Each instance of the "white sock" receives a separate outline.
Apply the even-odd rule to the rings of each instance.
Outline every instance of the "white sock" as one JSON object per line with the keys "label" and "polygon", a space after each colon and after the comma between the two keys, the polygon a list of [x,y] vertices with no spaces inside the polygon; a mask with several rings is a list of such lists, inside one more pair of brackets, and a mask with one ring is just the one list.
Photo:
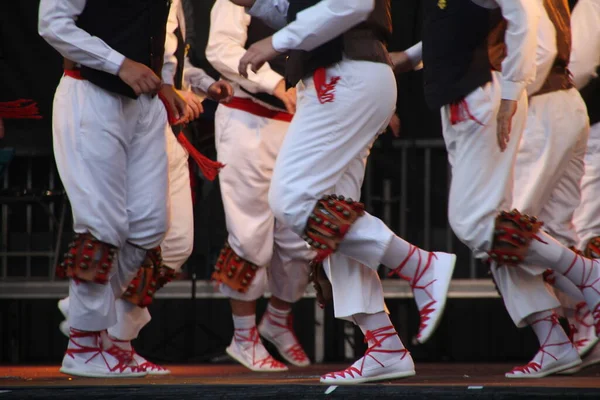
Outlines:
{"label": "white sock", "polygon": [[526,318],[527,323],[530,325],[537,337],[540,344],[540,351],[534,357],[532,361],[537,363],[544,367],[544,364],[556,360],[552,357],[560,358],[571,350],[573,346],[569,338],[559,323],[557,314],[553,311],[543,311],[538,313],[533,314]]}
{"label": "white sock", "polygon": [[541,241],[533,238],[525,261],[535,264],[548,266],[551,269],[563,275],[580,289],[586,301],[591,308],[595,308],[600,302],[600,265],[597,261],[580,256],[573,251],[564,246],[555,239],[541,230],[538,234]]}
{"label": "white sock", "polygon": [[237,316],[233,314],[232,313],[232,317],[235,331],[236,330],[249,330],[255,327],[256,325],[256,315],[254,314],[246,316]]}
{"label": "white sock", "polygon": [[293,328],[289,324],[289,317],[292,309],[282,310],[276,308],[269,302],[265,313],[261,322],[262,328],[269,332],[272,339],[285,350],[297,344],[298,342],[294,334]]}
{"label": "white sock", "polygon": [[[365,336],[367,336],[367,332],[376,332],[381,329],[386,327],[390,327],[389,331],[394,330],[393,325],[387,313],[383,311],[375,314],[370,314],[362,313],[353,315],[354,322],[358,325]],[[388,337],[381,342],[379,348],[389,350],[396,350],[405,349],[398,335],[396,335]],[[375,345],[375,341],[370,341],[369,346]],[[396,356],[398,355],[390,352],[389,356]]]}

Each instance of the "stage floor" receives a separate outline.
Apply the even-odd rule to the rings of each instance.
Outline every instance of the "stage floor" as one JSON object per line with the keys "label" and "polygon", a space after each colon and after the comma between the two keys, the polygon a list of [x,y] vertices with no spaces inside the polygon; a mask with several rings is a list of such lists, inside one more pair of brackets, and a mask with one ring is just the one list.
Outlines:
{"label": "stage floor", "polygon": [[0,400],[49,398],[54,399],[117,399],[121,398],[136,399],[184,399],[271,398],[275,399],[354,398],[368,399],[373,398],[447,399],[470,398],[510,399],[521,398],[579,398],[600,399],[600,366],[590,368],[572,376],[555,376],[539,379],[507,379],[502,375],[513,366],[505,364],[421,364],[417,366],[417,376],[406,379],[367,385],[341,386],[334,388],[319,384],[318,378],[321,374],[346,367],[342,365],[317,365],[306,369],[294,368],[285,373],[264,374],[249,371],[239,365],[169,365],[173,375],[166,376],[125,379],[96,379],[69,377],[58,372],[58,366],[0,366]]}

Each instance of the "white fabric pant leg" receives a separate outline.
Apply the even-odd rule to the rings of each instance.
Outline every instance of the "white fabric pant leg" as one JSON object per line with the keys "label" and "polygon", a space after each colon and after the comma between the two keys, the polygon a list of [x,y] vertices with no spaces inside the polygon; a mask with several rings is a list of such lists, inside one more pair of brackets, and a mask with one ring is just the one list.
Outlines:
{"label": "white fabric pant leg", "polygon": [[240,293],[225,285],[220,285],[220,292],[231,298],[247,301],[252,301],[263,295],[267,286],[267,274],[264,269],[269,266],[273,257],[275,219],[268,202],[268,196],[275,160],[290,123],[256,116],[247,112],[219,105],[215,117],[215,137],[218,160],[227,166],[218,174],[228,233],[228,242],[234,252],[240,257],[261,267],[245,293]]}
{"label": "white fabric pant leg", "polygon": [[[136,273],[145,255],[143,248],[149,248],[158,244],[166,229],[166,159],[163,129],[166,122],[166,114],[158,99],[143,96],[136,100],[112,94],[86,81],[63,77],[55,95],[55,112],[53,120],[55,151],[59,171],[72,205],[75,232],[89,232],[100,240],[119,246],[118,259],[111,273],[111,282],[120,282],[123,290]],[[99,285],[92,283],[70,284],[70,325],[76,329],[96,331],[106,329],[116,322],[114,285]],[[128,241],[132,242],[141,248],[132,246]]]}
{"label": "white fabric pant leg", "polygon": [[309,263],[315,256],[313,250],[309,248],[306,242],[289,228],[278,221],[275,221],[274,242],[274,248],[273,255],[268,272],[269,289],[272,295],[288,303],[294,303],[302,298],[306,290],[310,271],[309,267]]}
{"label": "white fabric pant leg", "polygon": [[499,211],[508,209],[511,204],[514,162],[525,123],[527,98],[524,94],[520,100],[512,122],[512,129],[509,142],[505,151],[501,152],[497,143],[496,131],[497,127],[496,118],[501,98],[501,89],[499,81],[499,73],[493,72],[493,81],[469,94],[465,99],[471,114],[477,121],[470,119],[452,125],[450,121],[450,106],[445,106],[441,109],[442,129],[452,171],[448,211],[450,225],[459,239],[474,251],[477,257],[487,257],[487,252],[491,248],[496,217]]}
{"label": "white fabric pant leg", "polygon": [[[161,245],[163,260],[166,265],[178,272],[193,250],[193,238],[194,230],[193,211],[188,162],[188,155],[184,148],[179,144],[170,126],[167,123],[165,132],[168,163],[168,195],[169,227]],[[109,329],[109,334],[121,340],[132,340],[138,337],[140,330],[151,321],[151,316],[147,308],[137,306],[120,298],[116,300],[117,323]]]}
{"label": "white fabric pant leg", "polygon": [[[336,76],[340,78],[333,90],[334,101],[321,103],[317,95],[312,77],[297,86],[297,111],[286,136],[277,160],[269,194],[269,202],[277,219],[288,225],[297,235],[302,235],[310,214],[319,198],[328,193],[339,183],[351,162],[368,147],[378,134],[384,130],[395,108],[396,94],[395,78],[390,67],[384,64],[345,59],[326,70],[328,80]],[[351,228],[338,248],[338,252],[355,259],[374,269],[378,267],[381,259],[388,246],[393,234],[382,221],[366,212]]]}
{"label": "white fabric pant leg", "polygon": [[585,155],[585,170],[581,185],[581,203],[575,212],[574,219],[574,224],[580,241],[578,245],[579,249],[584,249],[590,239],[600,235],[600,131],[600,123],[595,123],[590,129],[587,149]]}
{"label": "white fabric pant leg", "polygon": [[[123,246],[128,236],[128,218],[126,210],[126,150],[124,142],[128,140],[126,134],[133,129],[133,122],[128,123],[119,118],[120,100],[88,82],[63,76],[55,93],[53,112],[53,132],[54,152],[58,170],[71,204],[75,231],[81,233],[88,231],[98,239],[119,247]],[[70,281],[70,325],[77,329],[96,331],[106,329],[116,322],[114,296],[110,286],[93,283],[76,284]],[[95,111],[105,112],[107,118],[100,120]],[[115,275],[118,267],[116,263],[110,273]],[[132,110],[135,122],[136,110]]]}
{"label": "white fabric pant leg", "polygon": [[[567,247],[577,243],[572,223],[573,214],[580,201],[580,183],[583,172],[583,158],[587,141],[588,129],[586,108],[576,88],[532,97],[529,106],[527,123],[517,157],[515,169],[515,186],[513,192],[513,207],[524,213],[537,216],[545,223],[544,229]],[[493,269],[494,277],[504,299],[508,311],[517,326],[526,326],[525,318],[535,313],[554,309],[560,305],[551,289],[550,291],[540,275],[546,270],[545,266],[535,266],[523,265],[518,267],[502,266]]]}
{"label": "white fabric pant leg", "polygon": [[[361,264],[357,261],[340,253],[336,252],[324,261],[324,269],[332,285],[334,312],[336,318],[344,319],[354,322],[353,315],[362,313],[371,314],[387,311],[385,304],[383,288],[377,271]],[[366,149],[353,159],[341,179],[332,190],[333,193],[360,200],[362,186],[366,164],[370,149]]]}

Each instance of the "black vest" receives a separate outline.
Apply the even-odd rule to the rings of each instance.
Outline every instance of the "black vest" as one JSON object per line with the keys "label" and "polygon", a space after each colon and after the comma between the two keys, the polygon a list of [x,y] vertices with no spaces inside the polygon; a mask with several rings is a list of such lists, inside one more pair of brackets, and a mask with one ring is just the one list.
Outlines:
{"label": "black vest", "polygon": [[[116,51],[130,59],[150,67],[160,77],[164,56],[164,45],[166,33],[166,26],[171,0],[87,0],[85,8],[77,21],[77,26],[92,35],[100,38]],[[133,90],[117,76],[81,65],[81,76],[105,90],[133,98],[137,98]]]}
{"label": "black vest", "polygon": [[[590,126],[600,122],[600,77],[597,76],[589,82],[585,87],[581,89],[580,93],[586,104],[590,121]],[[596,74],[600,74],[600,66],[596,70]]]}
{"label": "black vest", "polygon": [[[266,25],[264,22],[256,18],[252,18],[247,33],[247,40],[244,47],[247,49],[253,44],[261,40],[274,34],[275,30]],[[242,88],[241,89],[245,92],[255,98],[272,106],[285,110],[286,108],[283,102],[274,96],[266,93],[252,93]],[[269,62],[271,69],[282,76],[285,74],[286,61],[287,55],[281,54]]]}
{"label": "black vest", "polygon": [[[293,86],[300,80],[322,67],[328,67],[342,60],[344,55],[350,59],[386,63],[392,65],[386,48],[392,33],[391,8],[390,0],[375,0],[375,8],[368,20],[350,29],[343,34],[309,52],[298,50],[290,51],[286,69],[286,77],[288,85]],[[299,12],[318,3],[321,0],[289,0],[288,21],[294,21]]]}
{"label": "black vest", "polygon": [[423,0],[425,15],[423,30],[424,91],[427,103],[433,110],[461,99],[479,87],[492,80],[492,70],[499,70],[505,54],[503,43],[505,24],[499,8],[490,10],[477,5],[470,0],[452,0],[443,3],[437,0]]}

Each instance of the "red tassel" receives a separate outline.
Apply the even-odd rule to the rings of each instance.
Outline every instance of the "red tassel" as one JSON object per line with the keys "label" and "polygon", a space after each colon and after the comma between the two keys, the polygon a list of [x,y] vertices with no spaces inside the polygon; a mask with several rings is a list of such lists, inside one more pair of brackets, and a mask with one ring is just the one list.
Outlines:
{"label": "red tassel", "polygon": [[189,154],[195,161],[203,174],[208,180],[213,181],[219,173],[220,169],[224,167],[225,165],[217,161],[211,160],[202,154],[192,145],[184,134],[181,131],[177,136],[179,143],[187,150]]}
{"label": "red tassel", "polygon": [[9,119],[39,119],[43,118],[39,114],[37,103],[32,100],[28,99],[20,99],[14,101],[4,102],[0,102],[0,118]]}

